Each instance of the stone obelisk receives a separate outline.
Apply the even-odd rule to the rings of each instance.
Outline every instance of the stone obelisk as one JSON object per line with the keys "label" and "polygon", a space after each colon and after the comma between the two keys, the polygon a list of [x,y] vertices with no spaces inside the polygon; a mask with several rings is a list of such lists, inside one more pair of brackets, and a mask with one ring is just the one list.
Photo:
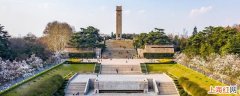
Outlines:
{"label": "stone obelisk", "polygon": [[122,39],[122,6],[116,6],[116,40],[118,40]]}

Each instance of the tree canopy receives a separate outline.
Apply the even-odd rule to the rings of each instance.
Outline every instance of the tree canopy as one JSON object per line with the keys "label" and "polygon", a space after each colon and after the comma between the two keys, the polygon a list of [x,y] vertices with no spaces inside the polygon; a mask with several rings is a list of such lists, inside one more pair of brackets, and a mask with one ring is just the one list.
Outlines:
{"label": "tree canopy", "polygon": [[[33,54],[36,54],[37,57],[39,57],[44,60],[46,60],[53,54],[48,50],[47,49],[47,48],[36,39],[38,38],[34,39],[33,38],[36,36],[34,35],[31,37],[27,36],[23,38],[10,38],[9,40],[10,44],[9,48],[11,49],[11,58],[8,59],[22,60],[26,59]],[[32,38],[32,39],[28,39],[31,38]]]}
{"label": "tree canopy", "polygon": [[99,29],[96,28],[92,26],[88,26],[87,28],[79,28],[81,29],[80,31],[73,34],[70,40],[70,43],[69,44],[74,47],[81,48],[92,48],[99,47],[101,46],[100,42],[104,41],[103,40],[102,36],[101,38],[99,34]]}
{"label": "tree canopy", "polygon": [[197,32],[197,27],[195,26],[193,31],[193,35],[195,35],[199,32]]}
{"label": "tree canopy", "polygon": [[10,36],[9,36],[7,31],[4,30],[4,26],[1,26],[1,23],[0,26],[0,57],[5,58],[3,59],[11,57],[10,56],[10,51],[9,53],[10,48],[9,50],[9,44],[8,40]]}
{"label": "tree canopy", "polygon": [[72,34],[73,29],[72,28],[69,24],[63,22],[63,23],[61,22],[56,21],[48,23],[44,31],[44,35],[45,35],[43,40],[44,44],[46,44],[49,49],[50,50],[56,52],[58,52],[63,51],[69,41]]}
{"label": "tree canopy", "polygon": [[236,28],[232,28],[216,27],[210,26],[208,27],[207,27],[202,31],[190,37],[187,42],[187,46],[185,50],[184,51],[186,54],[190,56],[195,55],[199,55],[205,57],[211,54],[212,53],[217,53],[223,55],[229,53],[239,54],[240,52],[240,32],[238,32]]}
{"label": "tree canopy", "polygon": [[134,46],[137,48],[143,48],[145,44],[146,46],[146,44],[153,45],[157,45],[161,44],[164,45],[168,44],[172,44],[170,38],[164,33],[164,29],[160,29],[156,28],[154,30],[148,33],[142,33],[135,37],[134,40]]}

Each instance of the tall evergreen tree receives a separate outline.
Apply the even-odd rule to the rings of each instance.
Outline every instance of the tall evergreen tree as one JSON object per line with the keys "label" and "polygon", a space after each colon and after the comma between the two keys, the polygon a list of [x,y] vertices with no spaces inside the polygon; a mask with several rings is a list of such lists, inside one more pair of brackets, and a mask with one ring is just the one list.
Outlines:
{"label": "tall evergreen tree", "polygon": [[8,38],[11,36],[9,36],[7,31],[4,30],[4,26],[1,26],[1,23],[0,26],[0,57],[4,58],[8,58],[10,55],[9,49],[9,45]]}
{"label": "tall evergreen tree", "polygon": [[172,43],[169,37],[164,33],[164,29],[155,28],[155,29],[148,33],[142,33],[135,37],[134,40],[134,46],[136,46],[138,48],[142,48],[145,47],[143,46],[147,44],[150,45],[165,45],[172,44]]}
{"label": "tall evergreen tree", "polygon": [[193,35],[195,35],[199,32],[197,32],[197,27],[195,26],[193,31]]}
{"label": "tall evergreen tree", "polygon": [[96,28],[92,26],[88,26],[87,28],[79,28],[82,30],[73,34],[70,40],[70,43],[69,44],[75,47],[80,48],[91,48],[100,47],[103,45],[99,43],[103,41],[103,39],[100,35],[99,33],[99,29]]}

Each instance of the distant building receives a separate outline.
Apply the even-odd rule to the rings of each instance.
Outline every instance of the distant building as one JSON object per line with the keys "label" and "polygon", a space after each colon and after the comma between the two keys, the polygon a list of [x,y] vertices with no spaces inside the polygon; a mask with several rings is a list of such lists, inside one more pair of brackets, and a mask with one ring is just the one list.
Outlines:
{"label": "distant building", "polygon": [[150,53],[155,54],[174,54],[174,46],[172,45],[145,45],[144,49],[137,49],[138,53],[138,57],[142,58],[145,56],[143,55],[147,53],[148,54],[152,54]]}

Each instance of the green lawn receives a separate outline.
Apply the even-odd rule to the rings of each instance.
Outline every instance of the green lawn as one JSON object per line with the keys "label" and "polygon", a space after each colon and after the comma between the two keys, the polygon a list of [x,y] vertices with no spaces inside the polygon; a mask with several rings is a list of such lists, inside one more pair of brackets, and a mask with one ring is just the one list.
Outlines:
{"label": "green lawn", "polygon": [[[150,73],[159,73],[166,72],[173,75],[174,76],[178,78],[183,77],[189,78],[189,80],[194,82],[198,84],[201,87],[207,90],[209,90],[211,85],[215,86],[219,86],[226,85],[216,80],[210,78],[202,74],[191,69],[179,64],[147,64],[147,68]],[[226,96],[225,94],[224,96]]]}
{"label": "green lawn", "polygon": [[[94,69],[94,65],[96,64],[63,64],[54,69],[49,71],[46,73],[29,81],[30,82],[25,83],[22,85],[21,85],[14,89],[7,92],[7,93],[0,95],[7,96],[25,96],[22,94],[26,94],[27,91],[31,88],[36,88],[38,87],[36,83],[42,82],[48,78],[49,78],[54,75],[58,74],[64,77],[66,75],[71,72],[88,73],[92,73]],[[39,96],[41,96],[40,94]]]}

